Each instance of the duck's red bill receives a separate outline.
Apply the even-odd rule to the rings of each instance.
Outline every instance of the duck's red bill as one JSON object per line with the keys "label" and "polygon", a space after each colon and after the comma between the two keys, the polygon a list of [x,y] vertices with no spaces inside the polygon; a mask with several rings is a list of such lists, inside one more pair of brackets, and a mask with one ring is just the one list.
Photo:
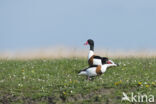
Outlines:
{"label": "duck's red bill", "polygon": [[84,42],[84,45],[88,45],[88,40],[85,44]]}
{"label": "duck's red bill", "polygon": [[107,64],[113,64],[109,61],[107,61]]}

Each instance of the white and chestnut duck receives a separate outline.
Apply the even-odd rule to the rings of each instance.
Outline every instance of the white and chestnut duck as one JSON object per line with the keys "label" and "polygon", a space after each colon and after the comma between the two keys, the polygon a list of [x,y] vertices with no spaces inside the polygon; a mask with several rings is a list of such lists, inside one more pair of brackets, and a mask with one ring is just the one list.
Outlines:
{"label": "white and chestnut duck", "polygon": [[94,55],[94,41],[92,39],[88,39],[86,43],[83,45],[89,45],[90,46],[90,50],[88,54],[88,62],[89,66],[96,65],[100,65],[109,64],[113,64],[114,62],[110,60],[106,57],[102,57]]}
{"label": "white and chestnut duck", "polygon": [[85,69],[80,71],[78,75],[84,75],[88,76],[88,78],[89,80],[91,76],[92,77],[103,74],[107,69],[107,68],[115,66],[116,66],[118,65],[113,63],[111,64],[97,65],[93,65]]}

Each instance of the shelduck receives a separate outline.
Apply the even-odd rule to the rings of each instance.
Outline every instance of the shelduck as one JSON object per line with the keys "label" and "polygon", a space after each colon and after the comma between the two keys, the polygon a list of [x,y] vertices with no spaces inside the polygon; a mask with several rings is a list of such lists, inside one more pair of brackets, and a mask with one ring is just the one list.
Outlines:
{"label": "shelduck", "polygon": [[96,65],[102,65],[107,64],[111,64],[115,63],[111,60],[110,60],[106,57],[102,57],[94,55],[94,41],[91,39],[89,39],[86,41],[87,42],[83,44],[85,45],[89,45],[90,47],[90,49],[88,55],[88,62],[89,66]]}
{"label": "shelduck", "polygon": [[88,76],[88,79],[90,79],[90,77],[91,77],[103,74],[107,69],[107,68],[115,66],[116,66],[118,65],[113,63],[111,64],[97,65],[93,65],[85,69],[80,71],[78,75],[84,75]]}

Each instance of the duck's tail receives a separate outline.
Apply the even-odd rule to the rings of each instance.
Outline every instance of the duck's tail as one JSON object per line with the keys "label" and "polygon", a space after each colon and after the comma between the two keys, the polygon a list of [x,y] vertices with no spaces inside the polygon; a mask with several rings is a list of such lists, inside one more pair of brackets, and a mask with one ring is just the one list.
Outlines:
{"label": "duck's tail", "polygon": [[82,71],[77,74],[79,75],[87,75],[86,71]]}

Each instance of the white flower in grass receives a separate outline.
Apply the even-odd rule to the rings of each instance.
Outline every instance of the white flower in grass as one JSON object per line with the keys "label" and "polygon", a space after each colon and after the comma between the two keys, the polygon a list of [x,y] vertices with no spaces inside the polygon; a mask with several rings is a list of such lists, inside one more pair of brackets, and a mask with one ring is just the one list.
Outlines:
{"label": "white flower in grass", "polygon": [[41,79],[38,79],[38,81],[41,81]]}
{"label": "white flower in grass", "polygon": [[102,80],[102,78],[98,78],[101,80]]}
{"label": "white flower in grass", "polygon": [[129,82],[129,80],[126,80],[126,82]]}
{"label": "white flower in grass", "polygon": [[18,86],[20,87],[24,87],[22,86],[24,85],[19,83]]}
{"label": "white flower in grass", "polygon": [[126,66],[126,64],[123,64],[123,66]]}
{"label": "white flower in grass", "polygon": [[0,83],[3,83],[4,81],[5,80],[0,80]]}
{"label": "white flower in grass", "polygon": [[9,74],[9,78],[12,78],[11,74],[10,76]]}
{"label": "white flower in grass", "polygon": [[23,76],[23,79],[25,79],[25,76]]}
{"label": "white flower in grass", "polygon": [[41,88],[43,92],[45,91],[43,85]]}

